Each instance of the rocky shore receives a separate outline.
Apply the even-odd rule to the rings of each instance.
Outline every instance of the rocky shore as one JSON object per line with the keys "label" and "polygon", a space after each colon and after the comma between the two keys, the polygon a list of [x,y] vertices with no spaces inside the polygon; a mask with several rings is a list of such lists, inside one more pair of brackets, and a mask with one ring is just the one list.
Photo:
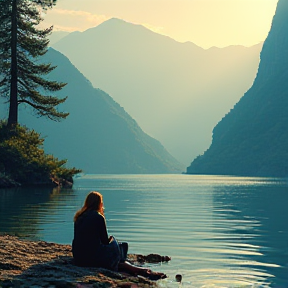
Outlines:
{"label": "rocky shore", "polygon": [[[8,235],[0,235],[0,288],[6,288],[10,287],[17,288],[35,288],[39,287],[56,288],[114,288],[119,287],[126,288],[157,287],[157,281],[152,281],[140,276],[135,276],[124,273],[115,272],[100,268],[90,268],[78,267],[74,265],[71,251],[71,245],[67,245],[52,243],[41,241],[33,241],[23,240],[17,237]],[[134,254],[128,254],[128,260],[136,265],[145,265],[145,263],[167,262],[171,259],[167,256],[161,256],[157,254],[142,255]]]}
{"label": "rocky shore", "polygon": [[52,177],[50,178],[52,179],[46,179],[41,182],[35,182],[31,181],[30,183],[25,183],[25,185],[22,184],[15,181],[10,177],[0,173],[0,188],[11,188],[25,186],[41,186],[54,188],[55,187],[71,188],[73,185],[73,180],[71,177],[68,182],[68,180],[62,178],[60,179],[56,179]]}
{"label": "rocky shore", "polygon": [[17,187],[21,186],[20,184],[14,181],[14,180],[7,176],[1,173],[0,174],[0,188],[6,188]]}

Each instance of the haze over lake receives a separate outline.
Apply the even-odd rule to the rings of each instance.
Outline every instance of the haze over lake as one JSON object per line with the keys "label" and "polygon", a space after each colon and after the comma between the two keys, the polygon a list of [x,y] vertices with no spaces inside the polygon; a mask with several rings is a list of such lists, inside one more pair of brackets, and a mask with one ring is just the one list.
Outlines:
{"label": "haze over lake", "polygon": [[214,47],[206,50],[191,42],[181,43],[143,27],[114,18],[83,32],[73,32],[51,46],[65,55],[91,82],[94,87],[99,88],[106,92],[130,114],[137,122],[144,132],[160,141],[168,151],[180,162],[188,165],[192,159],[206,150],[211,142],[212,129],[251,86],[257,72],[260,51],[263,43],[248,47],[238,45],[221,48]]}

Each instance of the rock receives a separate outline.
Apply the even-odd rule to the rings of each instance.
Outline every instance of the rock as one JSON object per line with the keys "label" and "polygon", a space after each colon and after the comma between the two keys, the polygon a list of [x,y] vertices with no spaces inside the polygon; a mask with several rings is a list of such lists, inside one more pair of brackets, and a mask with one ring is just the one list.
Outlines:
{"label": "rock", "polygon": [[121,283],[117,286],[120,288],[136,288],[139,286],[137,284],[130,282],[124,282],[126,283]]}
{"label": "rock", "polygon": [[18,187],[22,185],[18,183],[11,178],[6,175],[5,175],[1,173],[0,174],[0,188],[7,188]]}
{"label": "rock", "polygon": [[181,274],[177,274],[175,277],[175,278],[177,282],[181,282],[182,280],[182,275]]}
{"label": "rock", "polygon": [[137,254],[133,254],[135,255],[128,255],[128,260],[134,262],[135,262],[139,264],[146,263],[154,263],[167,262],[171,260],[171,257],[167,256],[162,256],[158,254],[149,254],[145,256],[146,255]]}

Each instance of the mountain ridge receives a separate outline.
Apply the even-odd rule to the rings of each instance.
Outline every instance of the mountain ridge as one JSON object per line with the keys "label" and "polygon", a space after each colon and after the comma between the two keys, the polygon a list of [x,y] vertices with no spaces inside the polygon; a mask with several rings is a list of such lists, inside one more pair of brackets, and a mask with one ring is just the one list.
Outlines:
{"label": "mountain ridge", "polygon": [[143,130],[160,141],[172,155],[182,162],[188,162],[208,147],[211,141],[211,131],[224,114],[228,112],[240,98],[251,86],[257,71],[261,43],[251,48],[236,46],[225,48],[213,48],[206,50],[191,42],[180,43],[171,38],[152,31],[145,27],[114,19],[80,33],[69,35],[52,46],[57,50],[65,54],[78,69],[91,81],[92,85],[105,91],[115,99],[139,124]]}
{"label": "mountain ridge", "polygon": [[45,139],[44,144],[45,152],[61,159],[68,159],[67,165],[81,168],[84,173],[107,174],[132,174],[179,173],[184,171],[184,166],[171,156],[160,142],[143,132],[135,120],[109,95],[100,89],[94,88],[89,80],[62,54],[50,47],[48,53],[40,60],[46,63],[50,63],[57,68],[50,73],[48,78],[68,84],[60,91],[55,94],[61,97],[69,96],[67,100],[58,109],[71,113],[66,119],[60,122],[55,122],[43,117],[35,118],[30,108],[19,106],[19,123],[40,133]]}

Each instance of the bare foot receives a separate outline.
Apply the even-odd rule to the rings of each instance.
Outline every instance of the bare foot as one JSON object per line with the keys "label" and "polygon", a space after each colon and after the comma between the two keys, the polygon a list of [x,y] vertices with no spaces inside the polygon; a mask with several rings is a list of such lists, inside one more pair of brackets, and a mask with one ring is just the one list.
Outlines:
{"label": "bare foot", "polygon": [[155,272],[149,269],[147,269],[145,273],[142,274],[144,275],[141,275],[151,280],[156,280],[163,279],[167,278],[166,274],[159,272]]}

